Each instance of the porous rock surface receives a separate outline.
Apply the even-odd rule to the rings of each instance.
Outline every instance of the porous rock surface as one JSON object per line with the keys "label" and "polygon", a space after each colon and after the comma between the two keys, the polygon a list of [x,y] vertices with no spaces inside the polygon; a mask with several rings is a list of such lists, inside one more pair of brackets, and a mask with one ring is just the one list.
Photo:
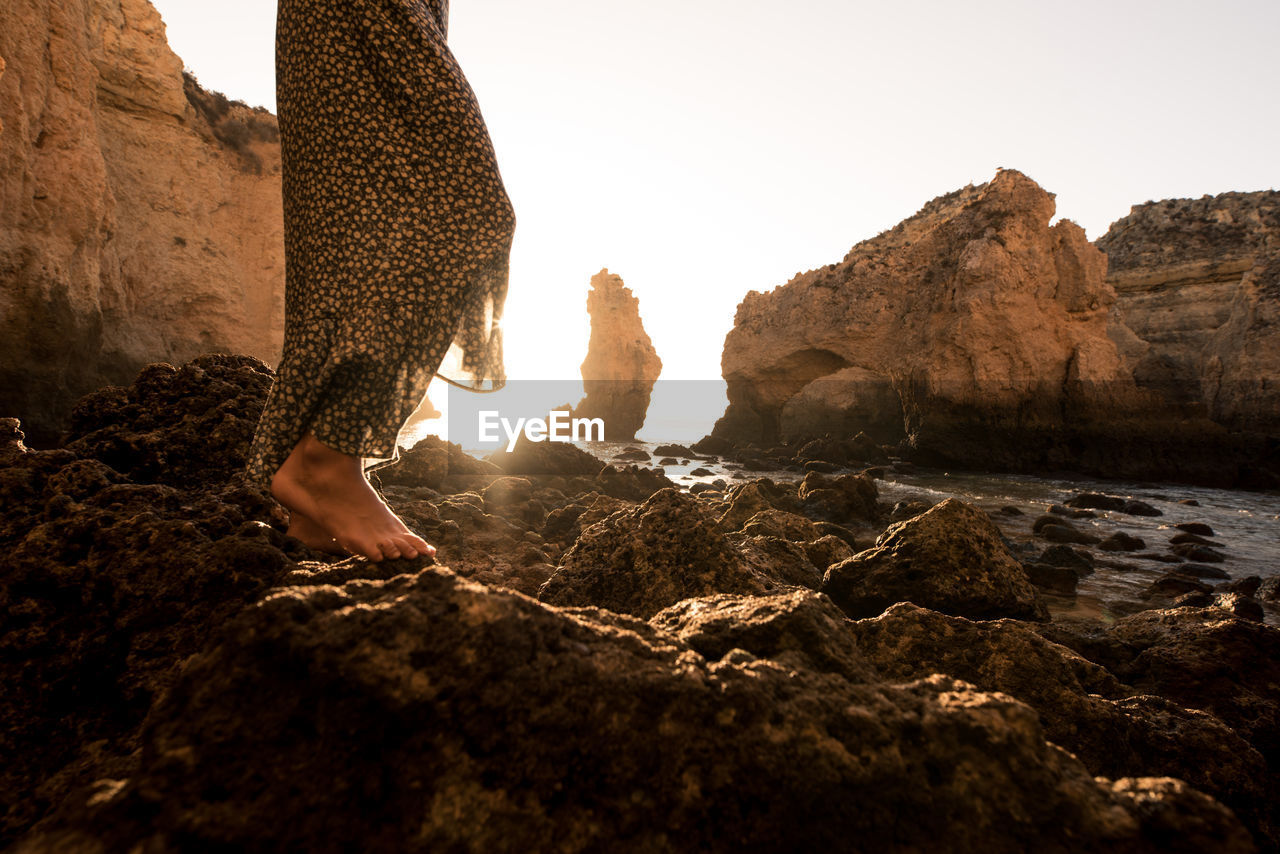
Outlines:
{"label": "porous rock surface", "polygon": [[[1143,682],[1143,690],[1177,693],[1199,710],[1145,696],[1010,621],[982,625],[900,605],[878,620],[850,621],[831,600],[786,578],[837,541],[831,522],[805,522],[797,486],[760,479],[748,485],[759,506],[727,535],[719,524],[732,502],[665,489],[639,500],[604,494],[593,476],[497,474],[480,464],[466,483],[413,468],[384,487],[389,503],[439,548],[438,561],[371,563],[316,554],[285,536],[283,510],[238,474],[272,374],[252,358],[219,356],[143,370],[133,385],[92,395],[78,408],[73,442],[58,450],[28,450],[15,419],[0,419],[0,755],[0,844],[18,851],[217,850],[918,850],[944,838],[957,850],[1246,851],[1268,843],[1269,814],[1239,777],[1266,782],[1245,739],[1267,746],[1266,718],[1277,706],[1266,683],[1200,678],[1199,694],[1169,675]],[[1221,655],[1211,610],[1182,609],[1182,661]],[[567,566],[580,572],[589,596],[563,607],[529,597]],[[652,597],[613,560],[626,551],[660,569]],[[1135,623],[1112,657],[1137,680],[1148,677],[1122,653],[1147,643]],[[1111,766],[1091,766],[1104,746],[1128,739]],[[1230,665],[1243,667],[1244,633],[1235,629]],[[1275,629],[1257,625],[1250,641],[1265,652]],[[1156,716],[1169,734],[1157,755]]]}
{"label": "porous rock surface", "polygon": [[855,617],[876,616],[892,604],[905,601],[958,616],[978,618],[1012,617],[1045,621],[1049,615],[1021,565],[1002,542],[1000,532],[985,513],[952,497],[908,520],[891,525],[876,542],[875,546],[831,566],[826,572],[821,589],[847,613]]}

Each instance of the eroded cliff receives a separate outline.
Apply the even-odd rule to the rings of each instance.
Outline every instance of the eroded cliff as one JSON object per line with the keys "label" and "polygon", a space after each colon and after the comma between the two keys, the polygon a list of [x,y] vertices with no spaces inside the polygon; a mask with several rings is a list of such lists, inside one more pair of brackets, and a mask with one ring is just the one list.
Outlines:
{"label": "eroded cliff", "polygon": [[204,92],[184,77],[180,59],[167,47],[162,19],[147,0],[20,0],[0,8],[0,53],[8,67],[0,81],[0,382],[0,412],[20,416],[36,443],[54,440],[74,399],[103,384],[127,382],[148,361],[180,362],[209,350],[248,353],[274,362],[283,328],[283,251],[278,149],[274,117]]}
{"label": "eroded cliff", "polygon": [[714,435],[758,443],[864,431],[880,442],[897,443],[924,462],[1016,470],[1076,469],[1120,476],[1177,478],[1231,484],[1256,467],[1266,439],[1233,437],[1204,413],[1134,383],[1131,361],[1145,345],[1116,317],[1116,292],[1106,278],[1107,258],[1072,221],[1051,224],[1055,211],[1053,196],[1020,172],[1002,169],[989,183],[943,195],[893,229],[855,246],[840,263],[805,273],[767,294],[752,292],[741,302],[721,360],[731,402]]}
{"label": "eroded cliff", "polygon": [[1211,418],[1234,429],[1280,433],[1280,287],[1280,191],[1264,191],[1152,202],[1134,207],[1129,215],[1113,224],[1097,244],[1109,257],[1108,281],[1119,295],[1118,310],[1125,324],[1145,342],[1133,355],[1136,381],[1171,397],[1203,405]]}

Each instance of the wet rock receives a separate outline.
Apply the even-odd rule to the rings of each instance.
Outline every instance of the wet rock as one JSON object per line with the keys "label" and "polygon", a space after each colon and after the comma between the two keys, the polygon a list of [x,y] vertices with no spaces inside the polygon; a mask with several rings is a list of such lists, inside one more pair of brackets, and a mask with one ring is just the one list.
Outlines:
{"label": "wet rock", "polygon": [[1183,559],[1200,563],[1220,563],[1226,561],[1226,556],[1212,548],[1206,546],[1193,544],[1173,545],[1170,550],[1173,554]]}
{"label": "wet rock", "polygon": [[1172,599],[1188,593],[1194,593],[1209,594],[1212,590],[1211,586],[1200,581],[1194,577],[1176,572],[1172,572],[1162,576],[1145,589],[1141,595],[1143,599],[1160,598]]}
{"label": "wet rock", "polygon": [[1037,620],[1047,619],[1047,612],[1021,565],[1006,548],[999,530],[985,513],[956,499],[948,499],[922,515],[894,525],[882,534],[874,547],[828,568],[821,589],[852,617],[875,616],[894,603],[907,601],[949,614],[979,618],[1006,616]]}
{"label": "wet rock", "polygon": [[1095,570],[1093,559],[1087,552],[1072,548],[1068,545],[1053,545],[1044,549],[1042,553],[1036,558],[1036,562],[1050,566],[1071,569],[1081,578],[1093,574]]}
{"label": "wet rock", "polygon": [[717,436],[708,435],[689,447],[696,453],[702,455],[713,455],[722,456],[734,450],[736,446],[733,441]]}
{"label": "wet rock", "polygon": [[716,523],[697,499],[671,488],[657,493],[639,507],[619,512],[583,531],[574,546],[564,555],[554,575],[540,588],[539,599],[550,604],[601,607],[620,613],[646,618],[683,599],[717,593],[759,593],[765,589],[761,580],[751,573],[716,527]]}
{"label": "wet rock", "polygon": [[696,457],[695,452],[688,447],[678,444],[662,444],[655,448],[653,453],[658,456],[665,456],[678,457],[687,459]]}
{"label": "wet rock", "polygon": [[1192,545],[1214,546],[1219,545],[1212,540],[1197,535],[1184,532],[1171,537],[1169,542],[1173,545],[1194,544]]}
{"label": "wet rock", "polygon": [[1022,516],[1026,514],[1016,506],[1008,505],[1000,508],[999,513],[1004,516],[1015,517]]}
{"label": "wet rock", "polygon": [[1117,531],[1105,538],[1098,544],[1098,548],[1105,551],[1122,552],[1138,551],[1146,548],[1146,542],[1141,538],[1122,531]]}
{"label": "wet rock", "polygon": [[1093,510],[1072,508],[1061,504],[1052,504],[1047,513],[1072,519],[1093,518],[1097,518],[1097,514]]}
{"label": "wet rock", "polygon": [[1182,531],[1195,535],[1206,537],[1215,537],[1214,529],[1207,524],[1198,522],[1175,523],[1174,527]]}
{"label": "wet rock", "polygon": [[467,583],[444,570],[433,569],[380,582],[278,592],[230,623],[217,643],[191,661],[165,699],[153,710],[138,773],[35,841],[46,850],[98,838],[109,850],[143,850],[179,839],[190,850],[551,850],[571,838],[585,850],[689,849],[736,852],[746,839],[759,850],[840,850],[853,838],[863,850],[917,850],[945,838],[956,849],[1010,852],[1059,844],[1102,849],[1245,850],[1249,840],[1222,806],[1173,780],[1095,780],[1075,758],[1045,742],[1035,712],[1006,695],[983,693],[942,675],[899,685],[860,685],[840,676],[732,651],[713,664],[671,635],[636,621],[587,609],[561,612],[520,596]]}
{"label": "wet rock", "polygon": [[1060,522],[1040,525],[1036,532],[1041,537],[1054,543],[1089,545],[1101,543],[1101,538],[1080,530],[1074,526]]}
{"label": "wet rock", "polygon": [[680,465],[679,461],[673,458],[669,457],[664,457],[658,462],[659,466],[667,466]]}
{"label": "wet rock", "polygon": [[614,456],[614,460],[643,462],[651,460],[651,455],[642,449],[633,447],[629,447]]}
{"label": "wet rock", "polygon": [[839,471],[841,467],[834,464],[818,460],[808,460],[803,463],[803,470],[806,472],[815,472],[823,474],[833,474]]}
{"label": "wet rock", "polygon": [[1213,605],[1243,619],[1255,621],[1260,623],[1265,622],[1266,614],[1261,604],[1254,598],[1237,593],[1228,592],[1215,594]]}
{"label": "wet rock", "polygon": [[1097,509],[1123,513],[1128,515],[1147,516],[1162,516],[1162,512],[1149,503],[1135,499],[1130,499],[1096,493],[1084,493],[1066,501],[1067,507]]}
{"label": "wet rock", "polygon": [[715,473],[703,467],[699,467],[690,472],[691,476],[700,477],[710,477]]}
{"label": "wet rock", "polygon": [[1237,594],[1247,598],[1255,598],[1261,587],[1262,579],[1255,575],[1221,585],[1216,588],[1216,592]]}
{"label": "wet rock", "polygon": [[1080,577],[1075,570],[1041,563],[1028,563],[1023,565],[1028,577],[1033,585],[1042,591],[1056,595],[1070,597],[1075,595]]}
{"label": "wet rock", "polygon": [[1178,565],[1178,572],[1182,574],[1204,579],[1229,579],[1230,575],[1224,570],[1218,567],[1192,563],[1183,563]]}

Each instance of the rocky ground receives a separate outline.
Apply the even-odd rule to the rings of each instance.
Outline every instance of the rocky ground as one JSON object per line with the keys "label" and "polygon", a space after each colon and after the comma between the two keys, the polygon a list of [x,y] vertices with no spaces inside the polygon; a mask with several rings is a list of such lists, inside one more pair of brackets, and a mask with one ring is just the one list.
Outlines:
{"label": "rocky ground", "polygon": [[[1145,609],[1112,623],[1048,619],[1046,592],[1082,571],[1070,544],[1044,538],[1044,555],[1014,551],[989,514],[961,502],[894,508],[881,501],[873,474],[845,471],[871,443],[807,449],[809,472],[797,486],[760,478],[685,492],[651,469],[606,465],[569,445],[525,445],[496,464],[428,439],[380,477],[387,500],[439,548],[438,564],[328,559],[285,537],[282,509],[237,476],[271,373],[251,358],[219,356],[145,370],[130,388],[107,389],[82,400],[63,448],[27,450],[16,420],[0,423],[0,676],[7,688],[0,699],[0,843],[23,852],[149,850],[660,850],[1277,851],[1276,772],[1280,762],[1280,631],[1253,618],[1254,590],[1167,589]],[[1049,514],[1039,529],[1070,528],[1070,515]],[[672,455],[730,451],[670,447]]]}

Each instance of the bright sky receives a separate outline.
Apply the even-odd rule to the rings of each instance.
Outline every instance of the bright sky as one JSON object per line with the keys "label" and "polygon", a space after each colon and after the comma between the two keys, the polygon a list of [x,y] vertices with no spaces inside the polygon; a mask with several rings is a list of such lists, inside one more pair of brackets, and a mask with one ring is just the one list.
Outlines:
{"label": "bright sky", "polygon": [[[915,213],[927,200],[972,182],[988,181],[1000,166],[1020,169],[1058,196],[1058,215],[1080,222],[1095,239],[1131,206],[1148,200],[1280,187],[1280,50],[1280,1],[1264,0],[1085,0],[1069,4],[1016,0],[792,0],[766,3],[759,0],[452,0],[449,42],[480,99],[519,220],[505,323],[509,374],[515,378],[575,378],[589,338],[585,302],[590,276],[604,266],[621,275],[639,298],[645,324],[665,365],[663,379],[717,379],[722,342],[744,293],[782,285],[793,273],[840,260],[851,246]],[[153,0],[168,24],[171,45],[204,85],[255,105],[274,106],[273,57],[274,4],[256,0]]]}

